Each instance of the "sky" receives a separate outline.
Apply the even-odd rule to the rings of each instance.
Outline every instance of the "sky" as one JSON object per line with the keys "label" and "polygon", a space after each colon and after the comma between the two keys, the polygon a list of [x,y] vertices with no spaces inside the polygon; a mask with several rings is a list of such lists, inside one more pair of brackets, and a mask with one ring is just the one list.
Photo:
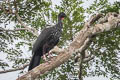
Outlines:
{"label": "sky", "polygon": [[[15,80],[18,76],[18,75],[21,70],[19,71],[12,72],[1,74],[0,75],[0,80]],[[98,76],[100,77],[97,76],[95,77],[85,77],[84,80],[109,80],[109,79],[102,76]],[[82,6],[85,8],[89,7],[90,3],[91,5],[94,0],[85,0],[85,2]],[[62,0],[52,0],[53,4],[53,6],[56,5],[60,5],[60,1]],[[120,0],[108,0],[112,3],[115,1],[120,1]],[[5,57],[4,56],[3,54],[2,58],[0,55],[0,59]],[[15,24],[11,24],[10,26],[14,25]],[[0,0],[0,1],[1,1],[2,0]],[[86,6],[86,4],[87,4],[87,5]]]}

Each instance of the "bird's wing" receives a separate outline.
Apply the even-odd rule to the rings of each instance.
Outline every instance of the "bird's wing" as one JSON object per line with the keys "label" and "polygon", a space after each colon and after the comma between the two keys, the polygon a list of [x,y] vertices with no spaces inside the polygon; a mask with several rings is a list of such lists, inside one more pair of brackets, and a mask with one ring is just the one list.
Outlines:
{"label": "bird's wing", "polygon": [[50,35],[52,31],[53,27],[49,27],[51,28],[45,28],[38,37],[36,41],[33,46],[33,52],[34,52],[40,48],[42,48],[42,47],[46,42],[50,36]]}

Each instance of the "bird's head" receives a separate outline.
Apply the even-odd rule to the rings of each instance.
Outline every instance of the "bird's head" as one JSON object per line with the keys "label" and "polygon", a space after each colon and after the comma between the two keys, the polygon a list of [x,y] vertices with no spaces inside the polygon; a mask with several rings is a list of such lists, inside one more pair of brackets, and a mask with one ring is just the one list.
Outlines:
{"label": "bird's head", "polygon": [[62,12],[60,13],[59,13],[58,17],[61,21],[62,20],[66,17],[66,14],[63,12]]}

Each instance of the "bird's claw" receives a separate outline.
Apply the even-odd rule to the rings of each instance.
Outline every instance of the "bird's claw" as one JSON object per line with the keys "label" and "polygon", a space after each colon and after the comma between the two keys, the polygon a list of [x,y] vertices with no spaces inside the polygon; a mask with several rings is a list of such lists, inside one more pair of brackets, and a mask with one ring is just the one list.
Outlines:
{"label": "bird's claw", "polygon": [[51,58],[52,57],[51,52],[48,52],[48,56]]}
{"label": "bird's claw", "polygon": [[43,60],[46,61],[47,61],[47,59],[45,55],[43,55]]}

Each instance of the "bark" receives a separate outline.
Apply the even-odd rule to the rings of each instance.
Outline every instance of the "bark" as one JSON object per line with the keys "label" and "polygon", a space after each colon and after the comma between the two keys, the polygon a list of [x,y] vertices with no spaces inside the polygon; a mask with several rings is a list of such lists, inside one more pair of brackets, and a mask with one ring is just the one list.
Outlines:
{"label": "bark", "polygon": [[81,30],[77,33],[76,34],[74,39],[68,47],[69,48],[66,48],[60,52],[59,51],[59,55],[51,59],[50,62],[46,62],[41,64],[27,73],[17,79],[18,80],[29,80],[34,79],[38,76],[40,76],[48,72],[49,71],[50,71],[59,66],[70,59],[73,54],[77,54],[75,53],[79,50],[80,53],[82,53],[89,45],[91,41],[91,37],[99,33],[101,33],[105,31],[108,31],[112,29],[117,28],[119,27],[120,29],[120,14],[112,13],[107,13],[109,14],[105,17],[99,20],[101,20],[98,24],[92,25],[97,19],[98,21],[100,17],[97,16],[97,15],[90,19]]}

